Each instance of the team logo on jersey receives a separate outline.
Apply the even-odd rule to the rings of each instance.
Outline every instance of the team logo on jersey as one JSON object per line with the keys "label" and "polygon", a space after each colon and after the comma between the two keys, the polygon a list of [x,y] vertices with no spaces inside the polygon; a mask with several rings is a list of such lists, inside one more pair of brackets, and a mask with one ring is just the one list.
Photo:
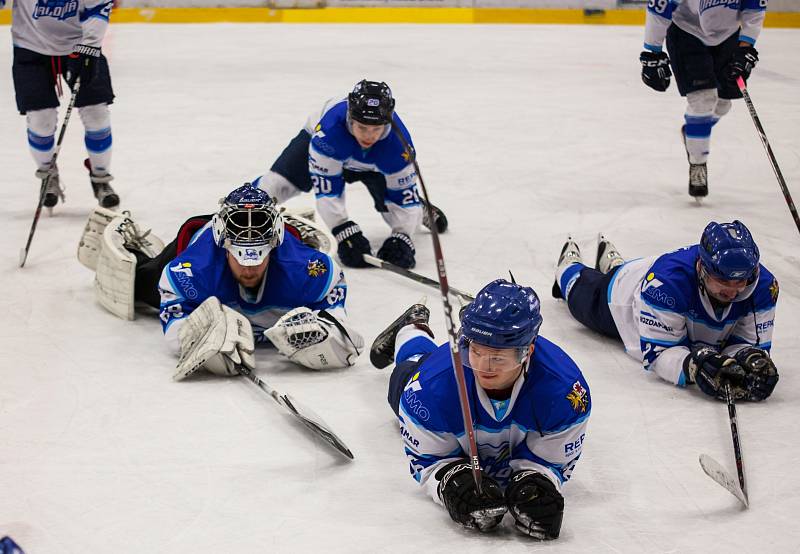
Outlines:
{"label": "team logo on jersey", "polygon": [[779,287],[778,283],[776,279],[773,279],[773,281],[770,286],[769,290],[773,303],[776,303],[779,295]]}
{"label": "team logo on jersey", "polygon": [[317,277],[326,273],[327,269],[325,265],[322,261],[318,260],[309,260],[307,268],[308,275],[312,277]]}
{"label": "team logo on jersey", "polygon": [[175,273],[179,273],[184,275],[188,277],[194,277],[191,268],[191,262],[183,262],[175,265],[170,268],[171,271]]}
{"label": "team logo on jersey", "polygon": [[573,385],[570,393],[566,397],[570,402],[572,407],[576,412],[585,413],[589,402],[587,390],[577,380]]}
{"label": "team logo on jersey", "polygon": [[711,8],[721,6],[738,11],[740,2],[738,0],[701,0],[698,7],[698,13],[702,14],[705,11]]}
{"label": "team logo on jersey", "polygon": [[404,392],[410,390],[416,392],[422,389],[421,385],[418,380],[420,374],[419,370],[411,379],[404,389]]}
{"label": "team logo on jersey", "polygon": [[647,295],[655,300],[664,304],[669,307],[673,307],[675,304],[675,299],[659,289],[664,284],[660,280],[656,278],[654,273],[650,272],[646,277],[641,290],[641,293]]}
{"label": "team logo on jersey", "polygon": [[61,21],[68,19],[77,15],[79,4],[78,0],[37,0],[32,16],[34,20],[44,17],[51,17]]}
{"label": "team logo on jersey", "polygon": [[401,155],[403,159],[407,162],[409,162],[411,157],[409,150],[407,150],[407,149],[403,151]]}
{"label": "team logo on jersey", "polygon": [[190,262],[180,262],[170,268],[170,271],[174,273],[177,281],[186,297],[190,299],[197,298],[198,294],[192,283],[191,279],[193,275]]}

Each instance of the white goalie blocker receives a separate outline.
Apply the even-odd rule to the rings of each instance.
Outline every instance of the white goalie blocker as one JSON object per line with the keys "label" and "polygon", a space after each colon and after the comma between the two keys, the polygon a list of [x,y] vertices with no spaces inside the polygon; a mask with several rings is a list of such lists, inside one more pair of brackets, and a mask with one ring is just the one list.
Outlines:
{"label": "white goalie blocker", "polygon": [[315,312],[306,307],[299,307],[290,311],[280,318],[276,324],[263,333],[273,343],[280,352],[293,362],[315,370],[324,370],[353,366],[364,347],[364,341],[361,335],[344,322],[324,310]]}
{"label": "white goalie blocker", "polygon": [[[121,214],[99,207],[91,213],[78,248],[78,257],[82,264],[96,271],[94,285],[96,296],[100,304],[111,313],[123,319],[134,320],[134,289],[137,258],[126,247],[140,251],[151,257],[156,256],[164,247],[163,241],[148,231],[141,233],[129,213]],[[116,214],[109,220],[110,214],[105,212]]]}
{"label": "white goalie blocker", "polygon": [[247,371],[255,369],[253,330],[248,319],[233,309],[221,304],[217,298],[213,296],[208,298],[184,320],[173,324],[182,325],[178,331],[181,353],[173,379],[179,381],[191,375],[201,368],[221,376],[232,376],[240,374],[239,366]]}

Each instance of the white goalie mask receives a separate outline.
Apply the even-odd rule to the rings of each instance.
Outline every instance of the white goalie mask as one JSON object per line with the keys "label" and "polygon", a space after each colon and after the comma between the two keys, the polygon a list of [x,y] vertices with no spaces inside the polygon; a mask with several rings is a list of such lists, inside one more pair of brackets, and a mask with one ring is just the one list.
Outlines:
{"label": "white goalie mask", "polygon": [[284,235],[284,221],[272,198],[264,191],[247,183],[233,191],[220,201],[220,208],[211,221],[215,243],[232,254],[241,266],[257,266],[264,262],[271,250],[282,243]]}

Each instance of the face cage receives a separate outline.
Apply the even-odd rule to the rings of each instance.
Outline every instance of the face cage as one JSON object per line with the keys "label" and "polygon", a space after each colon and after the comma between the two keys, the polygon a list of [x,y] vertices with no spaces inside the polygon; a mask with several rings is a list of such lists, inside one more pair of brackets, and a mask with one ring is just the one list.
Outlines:
{"label": "face cage", "polygon": [[223,209],[219,214],[224,227],[224,238],[223,245],[234,257],[241,266],[259,266],[268,256],[270,251],[277,245],[278,237],[274,229],[279,214],[272,209],[268,209],[262,204],[256,205],[244,205],[247,207],[231,207]]}
{"label": "face cage", "polygon": [[[505,373],[517,370],[521,366],[524,371],[527,370],[528,357],[530,346],[527,347],[515,348],[516,347],[508,348],[516,351],[515,365],[513,367],[499,368],[492,368],[491,361],[489,367],[489,372],[494,373]],[[476,373],[489,373],[484,370],[477,370],[471,366],[469,357],[470,345],[473,341],[465,336],[461,335],[459,339],[459,349],[463,366]],[[475,346],[483,347],[488,349],[505,350],[494,347],[475,342]]]}

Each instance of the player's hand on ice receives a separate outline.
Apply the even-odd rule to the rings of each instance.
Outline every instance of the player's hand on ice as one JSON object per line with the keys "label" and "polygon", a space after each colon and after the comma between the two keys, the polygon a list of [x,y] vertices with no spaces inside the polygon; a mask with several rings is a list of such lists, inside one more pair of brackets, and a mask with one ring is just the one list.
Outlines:
{"label": "player's hand on ice", "polygon": [[509,509],[515,520],[515,527],[521,532],[539,540],[557,539],[559,535],[563,516],[564,500],[552,481],[540,473],[532,470],[525,470],[513,473],[506,491],[506,499]]}
{"label": "player's hand on ice", "polygon": [[69,86],[73,87],[79,76],[81,81],[81,86],[86,86],[92,81],[97,71],[97,63],[100,57],[101,50],[98,48],[80,44],[75,46],[73,52],[68,56],[65,77]]}
{"label": "player's hand on ice", "polygon": [[751,46],[739,46],[733,53],[731,59],[725,69],[725,74],[731,81],[735,81],[740,76],[746,81],[748,80],[751,72],[759,60],[757,50]]}
{"label": "player's hand on ice", "polygon": [[777,368],[767,352],[762,349],[754,347],[746,347],[736,353],[735,358],[745,371],[744,387],[747,394],[745,399],[753,401],[760,401],[769,397],[777,384],[779,378]]}
{"label": "player's hand on ice", "polygon": [[507,509],[501,488],[496,481],[482,471],[482,483],[483,495],[478,495],[470,463],[465,459],[445,465],[437,471],[436,478],[439,482],[438,491],[439,498],[447,509],[452,519],[466,528],[477,529],[483,532],[493,529],[500,523]]}
{"label": "player's hand on ice", "polygon": [[344,265],[351,267],[368,267],[369,265],[362,259],[364,254],[371,254],[371,247],[369,241],[363,234],[359,226],[351,220],[346,222],[333,228],[332,232],[338,244],[337,251],[340,259]]}
{"label": "player's hand on ice", "polygon": [[706,346],[692,348],[691,352],[684,361],[684,372],[690,382],[695,382],[704,393],[719,399],[725,399],[724,385],[730,383],[735,399],[746,398],[745,382],[746,378],[745,371],[735,358],[718,353],[714,348]]}
{"label": "player's hand on ice", "polygon": [[642,51],[640,55],[640,61],[642,65],[642,79],[645,84],[656,91],[663,92],[669,87],[671,75],[672,75],[669,65],[669,58],[665,52]]}
{"label": "player's hand on ice", "polygon": [[396,232],[389,236],[378,251],[377,256],[383,260],[403,268],[409,269],[415,267],[415,249],[411,238],[405,233]]}

